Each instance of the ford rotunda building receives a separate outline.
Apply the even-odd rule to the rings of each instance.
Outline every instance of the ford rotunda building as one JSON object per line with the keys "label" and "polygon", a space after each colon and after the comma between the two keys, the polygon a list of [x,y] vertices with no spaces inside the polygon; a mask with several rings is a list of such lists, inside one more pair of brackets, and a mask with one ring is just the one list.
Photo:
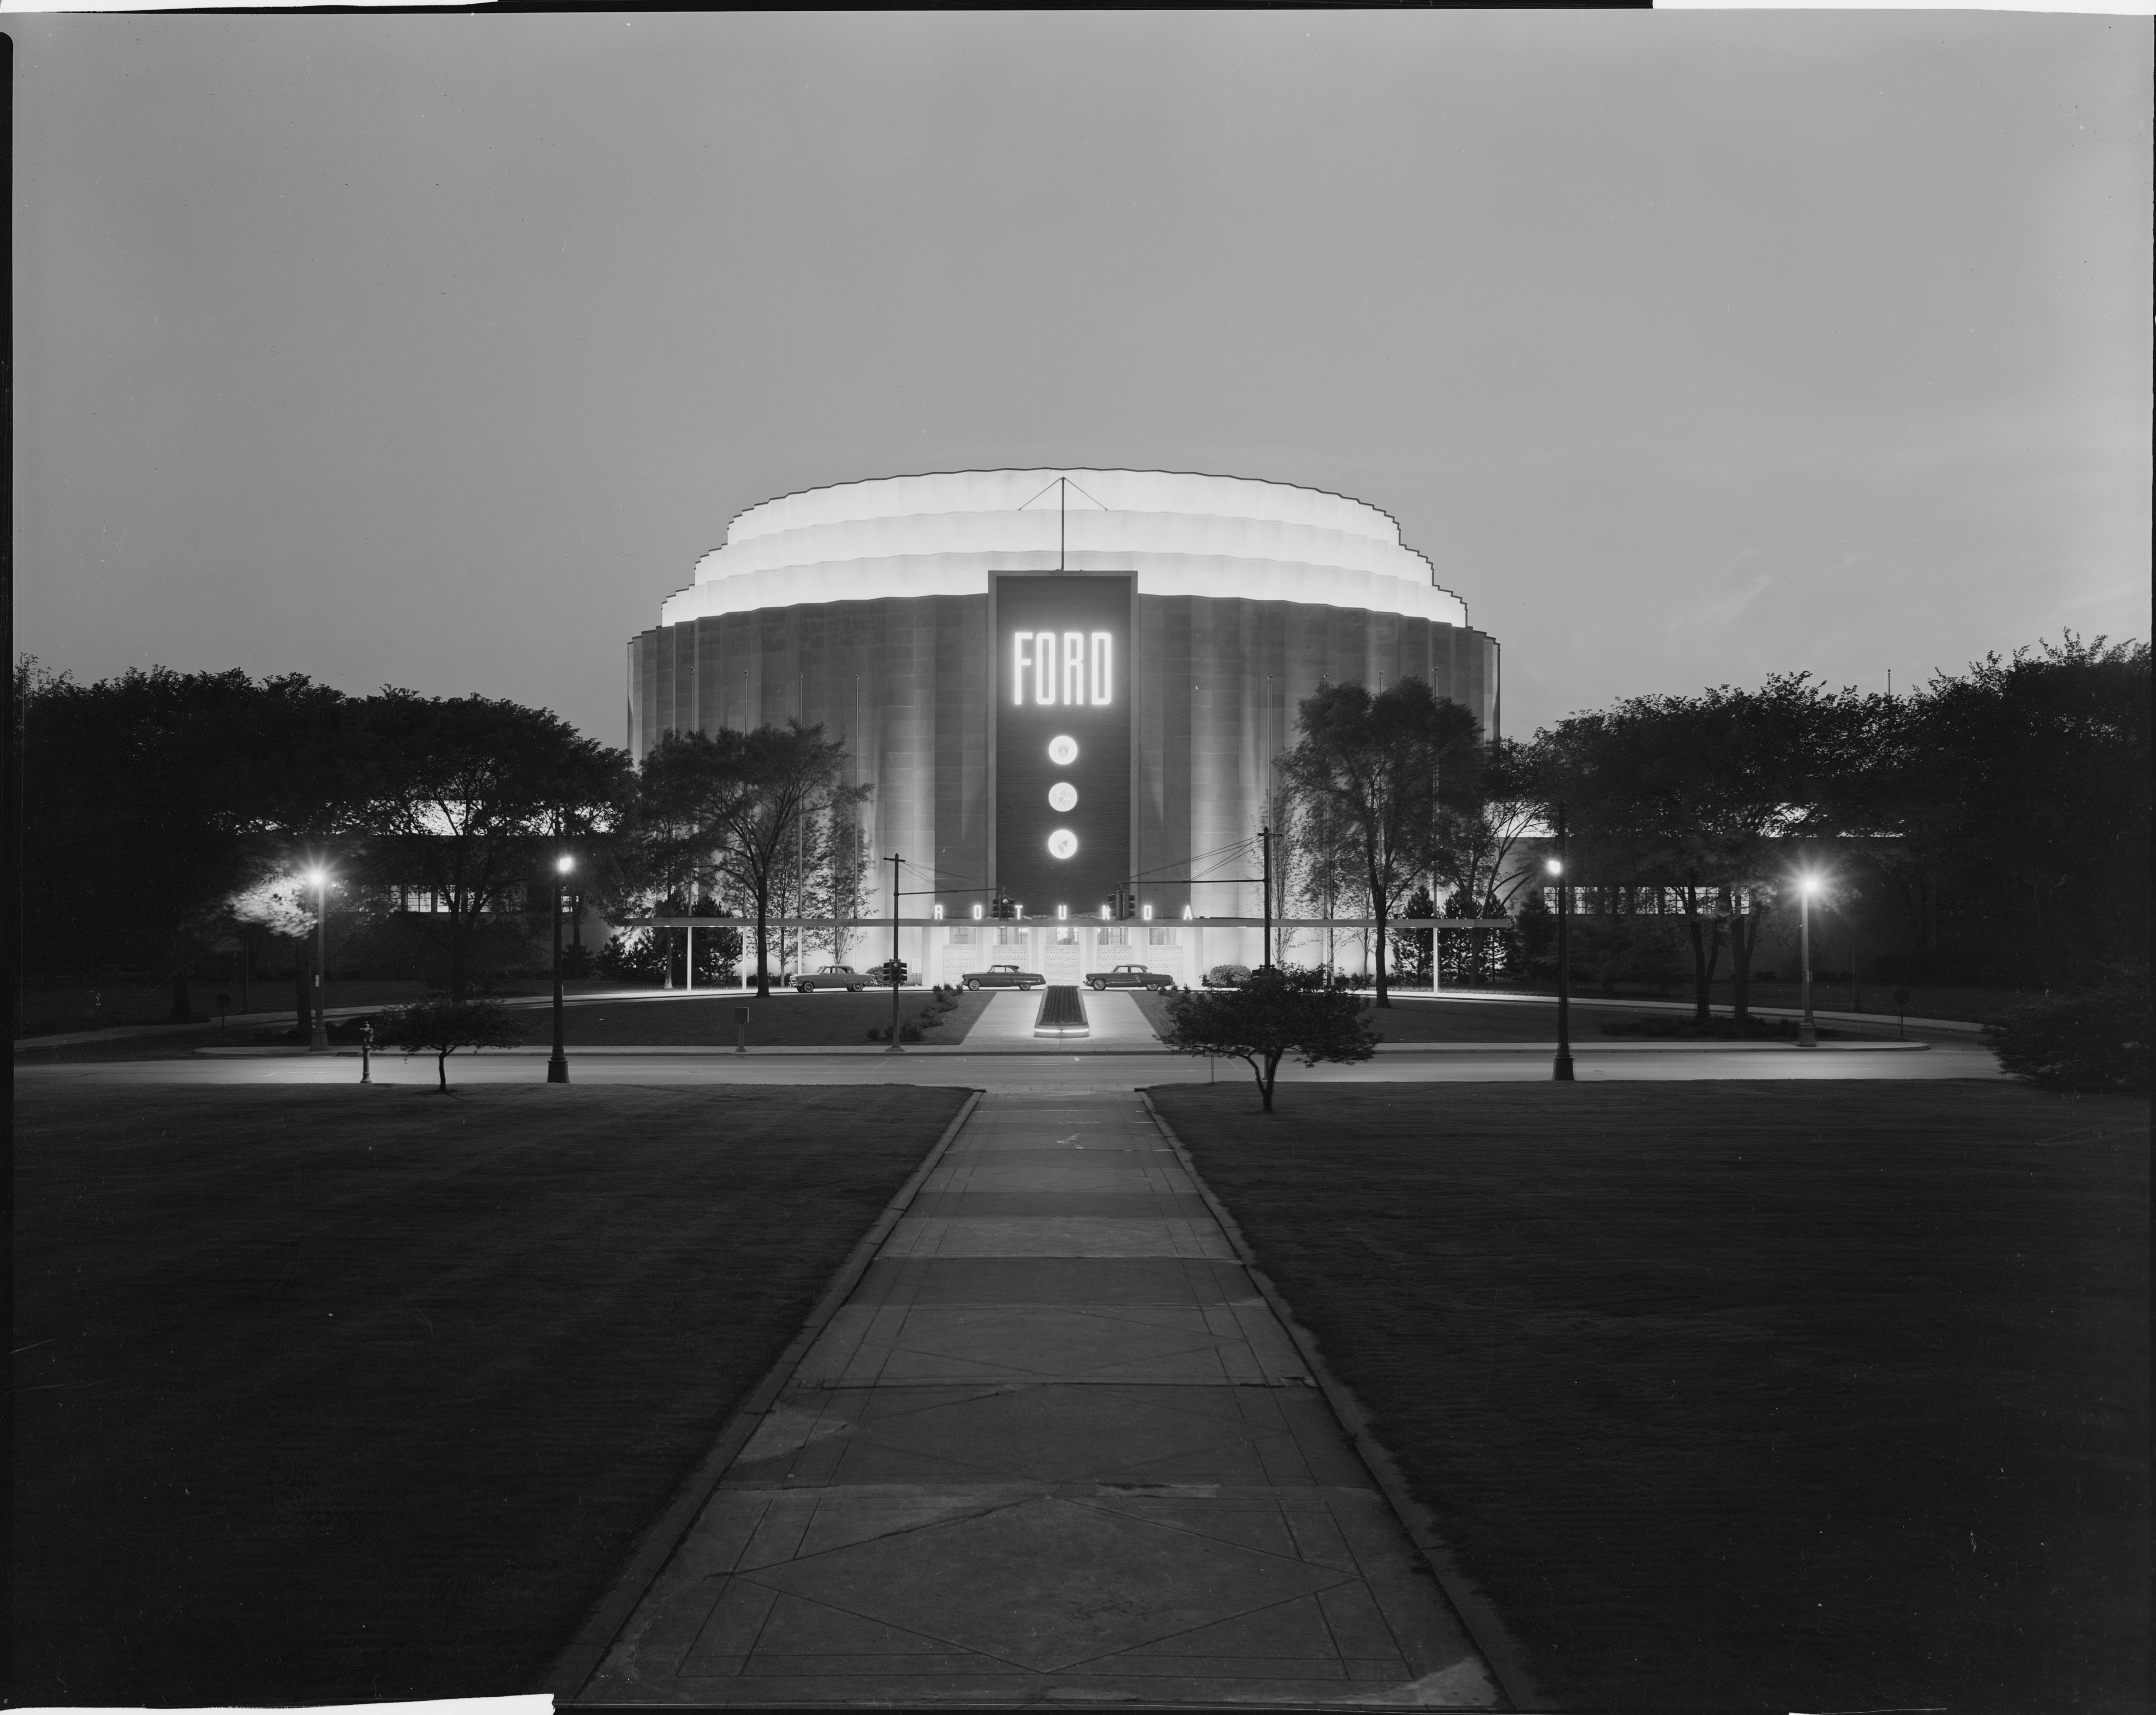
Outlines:
{"label": "ford rotunda building", "polygon": [[[927,982],[1013,959],[1061,982],[1094,963],[1134,960],[1191,982],[1211,963],[1257,961],[1260,900],[1250,862],[1219,860],[1258,832],[1278,756],[1294,743],[1296,706],[1323,680],[1383,685],[1412,674],[1499,731],[1499,650],[1384,511],[1343,496],[1277,482],[1164,472],[1040,469],[906,476],[835,485],[773,499],[745,511],[628,651],[628,741],[639,761],[664,733],[805,721],[844,742],[856,779],[874,788],[864,815],[877,855],[878,913],[888,919],[891,854],[906,860],[901,952]],[[1126,886],[1137,896],[1137,921],[1104,922],[1104,908]],[[1023,907],[1022,922],[996,922],[988,904],[1000,896]]]}

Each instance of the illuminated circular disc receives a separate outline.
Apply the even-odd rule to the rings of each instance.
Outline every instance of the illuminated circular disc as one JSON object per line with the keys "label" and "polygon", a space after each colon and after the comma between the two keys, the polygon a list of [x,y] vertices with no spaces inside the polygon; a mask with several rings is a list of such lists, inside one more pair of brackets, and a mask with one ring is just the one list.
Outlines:
{"label": "illuminated circular disc", "polygon": [[1060,829],[1051,834],[1047,841],[1047,848],[1051,856],[1060,860],[1066,860],[1074,855],[1078,848],[1078,839],[1070,829]]}
{"label": "illuminated circular disc", "polygon": [[1078,794],[1075,788],[1067,782],[1059,782],[1051,788],[1048,795],[1048,800],[1052,809],[1059,813],[1067,813],[1075,808],[1078,801]]}
{"label": "illuminated circular disc", "polygon": [[1048,747],[1048,754],[1050,760],[1059,766],[1067,766],[1075,760],[1079,753],[1079,748],[1075,740],[1066,735],[1059,735],[1051,740]]}

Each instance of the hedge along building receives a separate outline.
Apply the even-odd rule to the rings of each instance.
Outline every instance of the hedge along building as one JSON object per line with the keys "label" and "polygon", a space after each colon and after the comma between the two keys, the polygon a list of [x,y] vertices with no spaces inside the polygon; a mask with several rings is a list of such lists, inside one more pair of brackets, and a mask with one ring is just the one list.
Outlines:
{"label": "hedge along building", "polygon": [[[901,855],[901,955],[927,981],[1014,961],[1063,982],[1098,963],[1140,962],[1194,982],[1208,963],[1259,959],[1260,887],[1255,850],[1277,757],[1294,743],[1296,705],[1323,680],[1383,685],[1414,674],[1498,732],[1499,650],[1383,511],[1340,496],[1281,483],[1157,471],[1029,470],[905,476],[815,488],[748,508],[628,652],[629,749],[640,760],[665,732],[742,729],[798,718],[844,741],[855,778],[874,788],[865,815],[875,851],[875,921],[891,921],[891,854]],[[1102,913],[1126,886],[1136,896],[1137,921],[1104,922]],[[1000,896],[1022,907],[1023,921],[998,922],[990,903]]]}

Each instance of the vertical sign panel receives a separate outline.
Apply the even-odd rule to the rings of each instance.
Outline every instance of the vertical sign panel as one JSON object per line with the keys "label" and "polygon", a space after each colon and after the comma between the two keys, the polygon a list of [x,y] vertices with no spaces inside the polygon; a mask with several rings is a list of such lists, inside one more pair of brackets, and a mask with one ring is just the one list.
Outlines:
{"label": "vertical sign panel", "polygon": [[998,891],[1024,906],[1029,919],[1052,918],[1061,904],[1073,918],[1094,917],[1129,875],[1131,768],[1130,578],[1121,576],[1005,576],[997,579],[997,852]]}

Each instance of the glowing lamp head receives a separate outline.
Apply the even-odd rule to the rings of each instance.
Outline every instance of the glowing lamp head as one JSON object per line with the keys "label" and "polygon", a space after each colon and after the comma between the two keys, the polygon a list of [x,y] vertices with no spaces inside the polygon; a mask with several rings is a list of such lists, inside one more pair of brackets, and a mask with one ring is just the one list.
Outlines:
{"label": "glowing lamp head", "polygon": [[1807,874],[1799,877],[1799,884],[1801,892],[1808,896],[1817,895],[1821,883],[1817,876]]}
{"label": "glowing lamp head", "polygon": [[307,870],[305,877],[308,883],[319,890],[325,886],[327,878],[326,872],[319,867]]}
{"label": "glowing lamp head", "polygon": [[572,855],[564,855],[557,858],[557,873],[566,875],[572,871],[575,866],[575,860]]}
{"label": "glowing lamp head", "polygon": [[1562,875],[1563,868],[1562,862],[1556,859],[1547,860],[1546,865],[1547,872],[1554,876]]}

